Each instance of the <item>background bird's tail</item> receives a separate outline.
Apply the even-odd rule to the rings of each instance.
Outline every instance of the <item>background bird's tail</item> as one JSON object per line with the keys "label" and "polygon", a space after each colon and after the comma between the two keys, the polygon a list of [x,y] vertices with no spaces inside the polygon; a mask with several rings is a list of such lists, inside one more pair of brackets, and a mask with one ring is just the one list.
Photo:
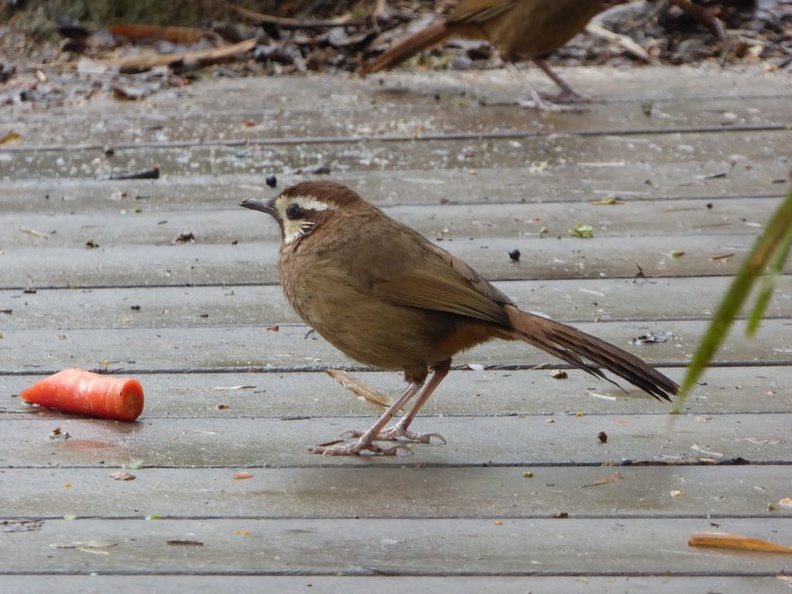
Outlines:
{"label": "background bird's tail", "polygon": [[362,68],[361,73],[368,74],[395,67],[417,53],[437,44],[448,36],[449,32],[445,23],[439,22],[426,28],[398,43],[389,49],[374,60]]}
{"label": "background bird's tail", "polygon": [[651,395],[659,400],[670,400],[670,396],[677,394],[679,388],[677,384],[636,356],[612,344],[568,326],[540,316],[523,311],[508,304],[505,308],[513,329],[509,337],[521,340],[545,351],[593,375],[614,383],[598,367],[603,367]]}

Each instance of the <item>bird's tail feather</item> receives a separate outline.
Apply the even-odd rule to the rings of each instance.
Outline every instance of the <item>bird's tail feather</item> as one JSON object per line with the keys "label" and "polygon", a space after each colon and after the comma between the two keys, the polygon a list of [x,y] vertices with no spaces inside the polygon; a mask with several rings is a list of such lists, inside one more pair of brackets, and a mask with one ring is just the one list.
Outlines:
{"label": "bird's tail feather", "polygon": [[417,53],[426,49],[438,43],[448,36],[449,32],[445,23],[441,22],[430,26],[409,37],[393,46],[374,60],[362,68],[361,73],[365,75],[392,68],[398,65]]}
{"label": "bird's tail feather", "polygon": [[615,383],[606,376],[599,367],[603,367],[651,395],[659,400],[670,400],[670,396],[677,394],[679,388],[677,384],[636,356],[614,345],[574,328],[537,315],[526,312],[507,304],[506,310],[513,329],[511,337],[531,344],[591,374]]}

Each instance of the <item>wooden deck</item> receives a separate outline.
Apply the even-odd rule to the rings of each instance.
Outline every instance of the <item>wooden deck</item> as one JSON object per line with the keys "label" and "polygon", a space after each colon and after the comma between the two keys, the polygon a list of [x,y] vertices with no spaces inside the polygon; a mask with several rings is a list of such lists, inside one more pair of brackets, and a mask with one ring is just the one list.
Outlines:
{"label": "wooden deck", "polygon": [[[414,426],[444,434],[449,443],[413,446],[413,456],[338,458],[314,456],[306,448],[352,428],[367,428],[380,411],[356,399],[323,373],[329,367],[349,368],[389,395],[402,389],[398,375],[361,369],[308,330],[287,307],[277,285],[275,223],[236,206],[245,197],[274,195],[263,176],[275,172],[280,188],[308,177],[316,165],[473,265],[526,309],[547,313],[637,352],[678,380],[732,274],[785,190],[792,143],[792,80],[779,74],[709,68],[648,68],[633,70],[579,69],[564,75],[577,88],[600,99],[581,113],[539,114],[509,104],[523,89],[505,72],[428,75],[397,73],[365,80],[325,76],[204,82],[134,104],[101,98],[76,106],[36,111],[23,104],[0,111],[0,136],[13,129],[23,140],[0,151],[0,592],[95,591],[380,592],[790,592],[792,556],[688,548],[692,532],[718,529],[792,545],[792,509],[778,503],[792,494],[792,275],[785,275],[757,339],[746,340],[739,324],[681,415],[633,390],[625,394],[576,370],[560,381],[538,366],[558,363],[525,346],[497,342],[464,354]],[[146,411],[138,422],[124,425],[28,408],[15,395],[44,375],[73,365],[139,377],[147,393]],[[108,181],[102,175],[159,164],[163,177],[155,181]],[[648,332],[674,334],[667,343],[635,345],[630,340]],[[593,239],[572,238],[568,230],[579,221],[593,226]],[[109,474],[124,469],[137,478],[114,481]],[[195,242],[175,243],[181,232],[193,232]],[[506,255],[514,247],[523,253],[517,264]],[[610,196],[619,204],[593,204]]]}

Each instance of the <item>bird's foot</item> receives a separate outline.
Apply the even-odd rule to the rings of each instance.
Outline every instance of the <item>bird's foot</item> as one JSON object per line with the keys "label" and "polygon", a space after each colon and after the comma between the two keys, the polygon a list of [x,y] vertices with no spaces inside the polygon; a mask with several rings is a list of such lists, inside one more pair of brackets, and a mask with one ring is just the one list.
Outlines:
{"label": "bird's foot", "polygon": [[313,453],[330,456],[347,456],[360,455],[365,451],[369,451],[376,455],[389,456],[397,456],[400,450],[409,455],[412,455],[412,451],[407,444],[402,443],[386,446],[382,446],[370,440],[359,439],[351,443],[347,443],[342,440],[338,440],[318,445],[308,449]]}
{"label": "bird's foot", "polygon": [[[431,443],[431,438],[436,438],[445,445],[447,442],[443,435],[436,433],[424,433],[414,432],[401,427],[398,424],[384,429],[375,438],[376,441],[393,441],[404,440],[416,443]],[[342,434],[342,437],[347,437],[358,438],[363,436],[363,432],[351,430]]]}
{"label": "bird's foot", "polygon": [[581,106],[579,101],[564,95],[553,96],[553,101],[543,100],[537,101],[533,99],[517,99],[518,106],[529,109],[534,109],[551,113],[581,113],[588,110]]}
{"label": "bird's foot", "polygon": [[571,106],[561,105],[543,100],[537,101],[533,99],[528,100],[524,99],[518,99],[517,102],[518,106],[528,109],[537,109],[535,110],[554,113],[574,111],[575,108]]}
{"label": "bird's foot", "polygon": [[557,105],[560,104],[568,105],[573,104],[581,104],[592,103],[596,101],[596,99],[590,96],[578,93],[571,89],[562,92],[552,97],[552,102]]}

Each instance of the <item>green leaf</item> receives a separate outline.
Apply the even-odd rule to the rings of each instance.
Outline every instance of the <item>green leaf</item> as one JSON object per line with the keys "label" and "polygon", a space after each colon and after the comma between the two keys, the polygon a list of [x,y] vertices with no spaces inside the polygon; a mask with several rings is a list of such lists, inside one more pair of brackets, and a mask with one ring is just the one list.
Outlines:
{"label": "green leaf", "polygon": [[[674,412],[679,412],[689,391],[695,384],[705,367],[709,364],[725,338],[731,325],[750,294],[754,284],[769,266],[769,274],[779,274],[792,246],[792,192],[790,192],[769,221],[764,231],[757,239],[751,251],[740,268],[714,316],[695,354],[682,384],[679,397],[674,408]],[[749,329],[753,331],[758,327],[759,320],[765,311],[773,290],[772,280],[767,282],[759,296],[749,324]]]}

